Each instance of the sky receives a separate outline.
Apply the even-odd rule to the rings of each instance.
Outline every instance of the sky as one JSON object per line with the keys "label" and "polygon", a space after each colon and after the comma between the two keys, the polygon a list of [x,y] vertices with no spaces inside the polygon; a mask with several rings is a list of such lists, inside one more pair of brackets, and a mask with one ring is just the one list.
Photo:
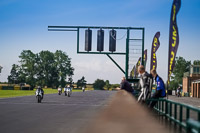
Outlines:
{"label": "sky", "polygon": [[[2,82],[6,81],[11,69],[12,64],[19,64],[19,56],[22,50],[30,50],[35,53],[38,53],[43,50],[48,50],[52,52],[59,50],[66,52],[72,61],[72,65],[75,69],[73,78],[75,82],[84,75],[88,83],[93,83],[97,78],[107,80],[111,83],[120,83],[121,79],[124,75],[113,63],[107,56],[103,55],[76,54],[76,32],[56,32],[48,31],[48,26],[102,26],[145,27],[145,47],[148,51],[147,68],[148,72],[150,68],[150,54],[153,38],[156,32],[160,30],[160,47],[156,53],[157,57],[157,73],[166,81],[167,77],[168,63],[169,31],[170,13],[172,4],[172,0],[91,0],[0,0],[0,64],[3,68],[0,77],[0,81]],[[182,0],[181,8],[177,16],[177,21],[179,32],[179,46],[177,56],[181,56],[187,60],[200,60],[200,56],[199,52],[200,46],[200,0]],[[125,56],[121,55],[122,56],[112,56],[121,67],[125,70]],[[125,47],[124,43],[125,37],[121,40],[117,40],[117,51],[124,51]],[[83,51],[84,41],[84,31],[81,31],[80,36],[80,47]],[[117,38],[121,38],[125,33],[125,31],[117,31]],[[94,33],[93,44],[93,49],[95,52],[96,44],[95,35]],[[141,33],[133,33],[133,38],[139,34]],[[107,50],[107,41],[105,41],[105,50]],[[106,35],[109,32],[105,31]]]}

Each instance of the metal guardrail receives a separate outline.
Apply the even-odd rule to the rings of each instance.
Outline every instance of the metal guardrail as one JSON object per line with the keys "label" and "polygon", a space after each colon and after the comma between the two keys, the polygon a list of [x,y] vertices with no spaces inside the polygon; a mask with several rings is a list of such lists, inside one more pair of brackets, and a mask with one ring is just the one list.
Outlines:
{"label": "metal guardrail", "polygon": [[[159,114],[160,115],[162,115],[169,119],[169,120],[174,122],[174,123],[179,125],[180,129],[183,128],[185,128],[187,131],[189,133],[197,132],[200,133],[200,109],[192,106],[181,103],[179,103],[166,99],[161,98],[159,99],[148,99],[148,102],[154,101],[158,101],[157,102],[154,108]],[[192,119],[190,116],[190,111],[193,111],[197,113],[197,121],[193,120]],[[187,116],[185,122],[183,119],[183,115]],[[187,114],[183,114],[183,110],[183,109],[187,110],[184,112]]]}

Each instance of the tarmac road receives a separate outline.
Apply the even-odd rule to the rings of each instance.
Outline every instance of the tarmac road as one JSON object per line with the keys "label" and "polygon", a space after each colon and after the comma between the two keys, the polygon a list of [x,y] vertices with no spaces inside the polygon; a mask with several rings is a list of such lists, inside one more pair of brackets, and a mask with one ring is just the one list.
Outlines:
{"label": "tarmac road", "polygon": [[87,91],[85,92],[74,92],[71,97],[66,97],[63,93],[60,97],[58,94],[49,94],[44,96],[42,103],[37,103],[35,96],[29,96],[12,98],[0,99],[0,133],[77,133],[81,132],[84,127],[87,126],[88,122],[97,115],[100,110],[107,105],[108,98],[116,92],[110,91]]}

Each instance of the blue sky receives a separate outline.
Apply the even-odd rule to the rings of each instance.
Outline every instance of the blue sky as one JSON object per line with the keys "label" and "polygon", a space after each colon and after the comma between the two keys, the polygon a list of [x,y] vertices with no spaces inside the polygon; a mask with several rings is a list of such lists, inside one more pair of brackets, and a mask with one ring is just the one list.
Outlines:
{"label": "blue sky", "polygon": [[[74,81],[76,81],[84,75],[89,83],[93,83],[95,79],[100,78],[105,80],[108,79],[112,83],[119,83],[123,75],[119,69],[104,55],[81,55],[76,53],[76,34],[73,32],[48,32],[46,28],[50,25],[62,25],[103,26],[120,26],[143,27],[145,28],[145,48],[148,49],[148,57],[147,70],[149,71],[150,54],[153,37],[156,32],[160,30],[160,47],[157,52],[157,59],[158,63],[157,68],[158,72],[165,81],[167,77],[169,27],[170,13],[172,4],[172,0],[95,0],[31,0],[0,0],[0,58],[0,65],[4,67],[0,76],[0,81],[7,81],[7,76],[9,75],[12,64],[18,64],[19,59],[18,57],[22,50],[26,50],[29,49],[36,53],[40,52],[42,50],[48,50],[54,52],[58,49],[66,52],[72,59],[72,65],[75,69]],[[199,49],[200,35],[200,0],[182,0],[182,6],[177,16],[177,20],[179,31],[180,41],[177,56],[182,56],[187,60],[191,60],[200,59]],[[125,56],[113,56],[123,69]],[[119,42],[117,45],[117,50],[124,50],[123,42]],[[119,38],[124,34],[121,32],[118,35]],[[80,40],[80,43],[84,43],[84,40]],[[81,37],[85,37],[83,33]]]}

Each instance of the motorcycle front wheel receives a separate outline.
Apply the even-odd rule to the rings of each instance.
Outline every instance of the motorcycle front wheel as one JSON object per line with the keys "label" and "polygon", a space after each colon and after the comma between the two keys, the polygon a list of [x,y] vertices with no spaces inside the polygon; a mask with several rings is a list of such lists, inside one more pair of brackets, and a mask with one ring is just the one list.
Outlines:
{"label": "motorcycle front wheel", "polygon": [[41,96],[37,96],[37,102],[40,103],[41,103]]}
{"label": "motorcycle front wheel", "polygon": [[67,94],[69,98],[70,96],[69,92],[68,94]]}

